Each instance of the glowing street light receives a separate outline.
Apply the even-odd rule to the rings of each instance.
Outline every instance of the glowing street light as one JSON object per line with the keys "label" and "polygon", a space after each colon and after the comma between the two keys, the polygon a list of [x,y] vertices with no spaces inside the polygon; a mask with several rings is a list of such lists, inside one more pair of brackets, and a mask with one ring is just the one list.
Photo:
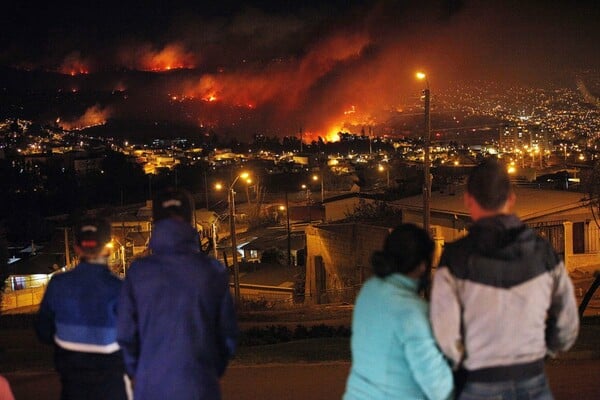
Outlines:
{"label": "glowing street light", "polygon": [[[239,270],[239,266],[237,256],[236,232],[235,221],[235,194],[234,187],[236,182],[241,178],[247,182],[249,181],[249,173],[243,172],[238,175],[233,180],[228,189],[229,211],[230,227],[231,245],[234,274],[234,293],[236,304],[240,304],[240,291]],[[218,191],[224,187],[221,183],[217,183],[215,187]]]}
{"label": "glowing street light", "polygon": [[111,250],[115,249],[115,242],[120,246],[118,251],[119,251],[120,260],[122,265],[123,273],[125,276],[126,271],[125,247],[119,240],[115,238],[111,238],[111,241],[106,244],[105,247]]}
{"label": "glowing street light", "polygon": [[316,181],[320,181],[321,197],[321,203],[323,203],[324,199],[324,182],[322,173],[321,176],[315,174],[312,176],[312,180],[316,182]]}
{"label": "glowing street light", "polygon": [[424,160],[424,174],[423,197],[423,227],[429,234],[430,230],[430,198],[431,186],[430,163],[430,144],[431,140],[430,115],[430,92],[429,83],[427,76],[424,72],[418,71],[415,76],[418,80],[425,81],[426,86],[422,93],[423,93],[424,103],[424,135],[425,139]]}
{"label": "glowing street light", "polygon": [[381,172],[386,172],[386,182],[388,189],[390,186],[389,168],[384,167],[382,164],[379,164],[378,167],[378,171]]}

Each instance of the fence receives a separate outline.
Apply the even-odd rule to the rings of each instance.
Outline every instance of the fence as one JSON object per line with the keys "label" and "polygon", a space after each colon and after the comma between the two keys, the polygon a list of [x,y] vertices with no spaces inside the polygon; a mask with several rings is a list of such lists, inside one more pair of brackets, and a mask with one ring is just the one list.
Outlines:
{"label": "fence", "polygon": [[[251,284],[240,284],[240,296],[242,301],[250,303],[254,302],[264,304],[265,307],[270,308],[285,307],[291,305],[294,301],[294,288],[292,287],[271,286]],[[230,288],[233,295],[234,285],[230,283]]]}
{"label": "fence", "polygon": [[551,244],[556,252],[564,259],[565,253],[565,235],[564,226],[562,221],[548,221],[550,222],[531,223],[527,225],[542,237],[548,240]]}

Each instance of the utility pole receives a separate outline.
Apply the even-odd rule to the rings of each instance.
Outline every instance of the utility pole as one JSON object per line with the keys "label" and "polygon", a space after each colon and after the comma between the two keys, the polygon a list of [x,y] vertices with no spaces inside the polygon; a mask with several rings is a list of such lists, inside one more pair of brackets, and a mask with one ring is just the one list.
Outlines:
{"label": "utility pole", "polygon": [[203,171],[204,176],[205,192],[205,201],[206,205],[205,206],[207,210],[209,205],[208,190],[207,179],[206,170]]}
{"label": "utility pole", "polygon": [[424,129],[425,127],[424,135],[425,139],[424,158],[424,176],[423,199],[423,226],[428,234],[430,231],[430,208],[431,186],[430,161],[430,147],[431,143],[430,126],[430,95],[429,82],[423,91],[424,97]]}
{"label": "utility pole", "polygon": [[69,246],[68,232],[68,228],[66,226],[64,229],[65,254],[66,264],[67,269],[70,269],[71,267],[70,251]]}
{"label": "utility pole", "polygon": [[324,200],[324,175],[322,170],[321,173],[321,185],[320,190],[321,188],[321,204],[323,204]]}
{"label": "utility pole", "polygon": [[212,232],[212,238],[211,236],[213,251],[215,260],[216,259],[218,259],[217,246],[217,230],[216,225],[214,222],[211,224]]}
{"label": "utility pole", "polygon": [[287,261],[288,267],[291,267],[291,240],[290,219],[289,211],[288,190],[286,186],[285,195],[286,210],[287,226]]}
{"label": "utility pole", "polygon": [[240,290],[239,271],[239,267],[237,257],[236,231],[235,222],[235,203],[234,205],[235,192],[232,184],[229,190],[229,203],[230,225],[231,246],[232,250],[232,258],[234,270],[234,295],[236,303],[239,305],[240,301]]}

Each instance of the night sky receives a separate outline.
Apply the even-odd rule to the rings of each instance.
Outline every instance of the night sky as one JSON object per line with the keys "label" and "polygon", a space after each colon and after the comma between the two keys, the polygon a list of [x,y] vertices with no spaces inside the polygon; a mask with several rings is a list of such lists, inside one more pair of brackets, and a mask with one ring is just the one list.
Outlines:
{"label": "night sky", "polygon": [[[0,25],[0,65],[17,69],[52,71],[67,75],[88,75],[87,80],[98,80],[108,90],[128,90],[137,99],[136,104],[91,103],[110,117],[150,114],[164,118],[180,118],[184,114],[195,124],[246,124],[253,129],[266,128],[279,132],[302,129],[323,134],[332,129],[352,106],[357,110],[353,124],[369,124],[378,119],[377,111],[396,106],[402,93],[414,93],[417,87],[411,76],[414,70],[423,68],[428,71],[432,85],[439,87],[452,80],[481,79],[510,82],[515,81],[539,85],[556,79],[573,80],[574,74],[584,70],[598,71],[600,64],[600,1],[578,1],[456,0],[423,2],[415,1],[273,1],[163,2],[151,1],[127,2],[109,1],[43,3],[39,5],[31,1],[4,2]],[[117,71],[150,71],[160,76],[141,83],[130,76],[94,78],[96,74]],[[174,99],[197,103],[166,107],[163,103]],[[80,90],[81,78],[70,84]]]}

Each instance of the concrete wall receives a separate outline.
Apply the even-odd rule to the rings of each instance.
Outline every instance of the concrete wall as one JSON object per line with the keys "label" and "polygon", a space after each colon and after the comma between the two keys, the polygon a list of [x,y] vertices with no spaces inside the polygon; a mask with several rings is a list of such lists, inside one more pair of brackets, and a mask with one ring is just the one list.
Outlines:
{"label": "concrete wall", "polygon": [[42,287],[38,287],[10,292],[6,292],[2,294],[2,302],[0,307],[0,311],[4,311],[24,307],[32,306],[40,304],[45,292],[46,286]]}
{"label": "concrete wall", "polygon": [[[269,303],[273,308],[278,306],[285,307],[290,306],[293,302],[294,291],[293,287],[272,286],[245,284],[240,284],[240,296],[243,300],[252,301],[264,301]],[[230,284],[230,291],[232,296],[235,296],[233,284]]]}
{"label": "concrete wall", "polygon": [[575,269],[586,270],[593,272],[600,269],[600,253],[588,253],[584,254],[576,254],[570,255],[567,259],[567,270],[572,273]]}
{"label": "concrete wall", "polygon": [[362,282],[371,274],[370,259],[372,252],[382,248],[383,242],[388,233],[388,228],[354,224],[338,224],[340,225],[312,226],[306,228],[307,248],[307,258],[305,296],[305,303],[318,304],[336,302],[353,302]]}

